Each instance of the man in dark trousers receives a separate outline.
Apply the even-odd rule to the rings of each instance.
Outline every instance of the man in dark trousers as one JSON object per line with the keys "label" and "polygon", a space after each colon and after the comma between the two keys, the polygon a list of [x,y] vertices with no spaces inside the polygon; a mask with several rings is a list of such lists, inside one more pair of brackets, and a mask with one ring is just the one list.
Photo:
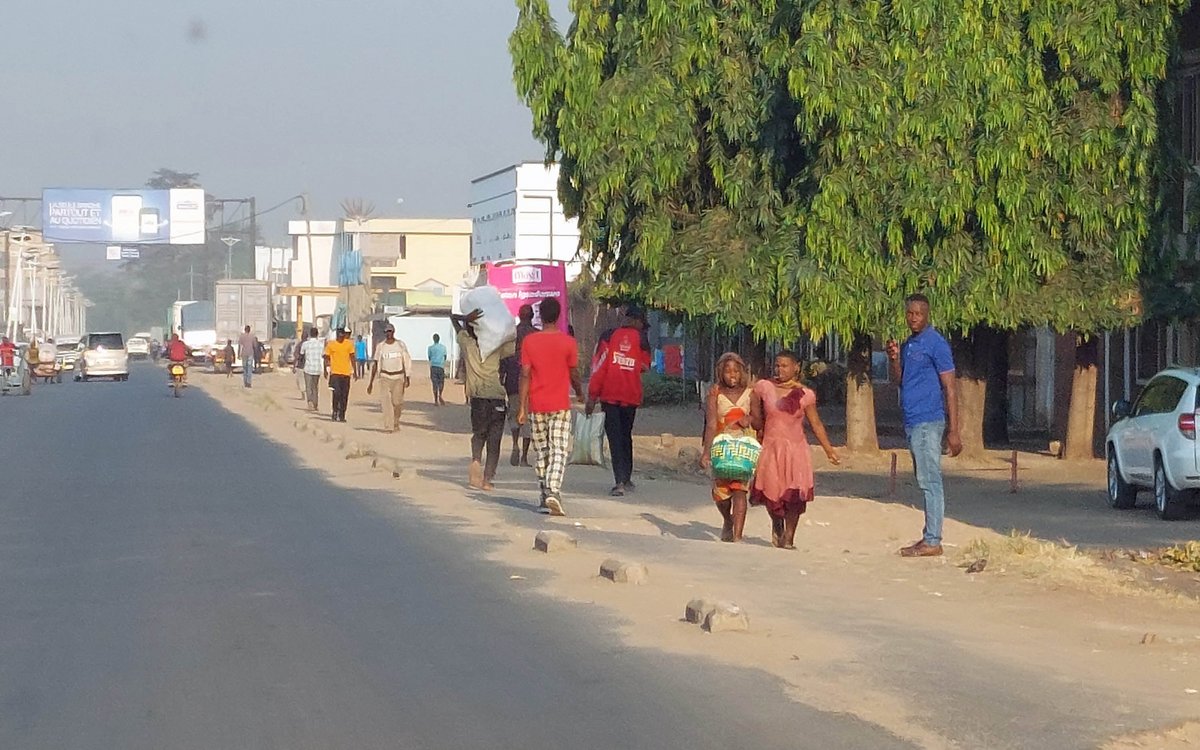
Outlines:
{"label": "man in dark trousers", "polygon": [[618,498],[633,490],[633,445],[632,434],[637,411],[643,397],[642,374],[650,367],[650,353],[643,343],[646,322],[644,312],[634,304],[626,307],[624,325],[614,330],[599,343],[589,387],[587,414],[592,415],[597,403],[601,403],[605,416],[605,430],[612,462],[615,484],[610,494]]}
{"label": "man in dark trousers", "polygon": [[507,420],[508,399],[501,377],[500,362],[515,353],[515,342],[507,342],[484,359],[473,327],[483,314],[476,310],[467,315],[452,315],[451,320],[456,332],[456,338],[466,363],[466,387],[469,400],[472,432],[471,446],[472,456],[468,477],[469,487],[489,491],[494,489],[493,481],[497,470],[505,425]]}

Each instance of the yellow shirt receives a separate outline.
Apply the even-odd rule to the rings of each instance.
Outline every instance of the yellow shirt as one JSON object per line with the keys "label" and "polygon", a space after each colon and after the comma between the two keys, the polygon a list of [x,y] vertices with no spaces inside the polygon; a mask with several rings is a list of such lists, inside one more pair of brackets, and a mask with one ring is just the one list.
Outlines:
{"label": "yellow shirt", "polygon": [[348,339],[339,343],[336,339],[327,343],[324,352],[325,356],[329,357],[330,362],[329,369],[331,375],[351,376],[353,371],[353,364],[355,356],[354,342]]}

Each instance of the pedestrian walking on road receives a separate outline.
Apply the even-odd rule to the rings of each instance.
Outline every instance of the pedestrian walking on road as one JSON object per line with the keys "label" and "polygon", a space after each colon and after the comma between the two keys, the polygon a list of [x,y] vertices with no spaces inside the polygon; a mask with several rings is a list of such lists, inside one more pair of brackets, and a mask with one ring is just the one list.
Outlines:
{"label": "pedestrian walking on road", "polygon": [[[467,363],[466,385],[470,406],[472,433],[471,445],[472,459],[468,474],[470,487],[489,491],[495,488],[493,483],[497,470],[507,416],[508,400],[501,378],[500,366],[502,361],[515,353],[515,341],[506,342],[484,359],[473,326],[483,315],[479,309],[467,315],[451,315],[451,321],[456,331],[456,339]],[[486,463],[483,462],[486,447]]]}
{"label": "pedestrian walking on road", "polygon": [[398,430],[405,401],[405,391],[410,384],[411,358],[408,348],[403,341],[395,338],[395,327],[389,323],[385,329],[385,340],[376,346],[370,381],[367,388],[368,396],[372,393],[377,375],[381,386],[380,397],[384,431],[389,433]]}
{"label": "pedestrian walking on road", "polygon": [[298,357],[304,378],[304,394],[310,411],[319,411],[319,400],[320,380],[324,367],[325,344],[321,339],[317,327],[312,327],[307,338],[301,343]]}
{"label": "pedestrian walking on road", "polygon": [[440,341],[440,335],[435,333],[432,338],[433,342],[427,349],[427,358],[429,362],[431,382],[435,405],[441,406],[445,405],[443,394],[445,383],[445,366],[448,354],[446,348]]}
{"label": "pedestrian walking on road", "polygon": [[[725,434],[733,436],[754,435],[754,424],[762,424],[761,401],[753,398],[748,369],[743,359],[735,353],[729,351],[719,358],[714,369],[717,380],[708,393],[706,404],[706,417],[701,464],[707,469],[710,464],[710,453],[716,435]],[[749,481],[713,478],[712,497],[724,521],[721,540],[727,542],[738,542],[742,540],[748,505]]]}
{"label": "pedestrian walking on road", "polygon": [[361,334],[357,336],[355,343],[355,376],[360,379],[365,377],[365,370],[368,359],[368,350],[367,343]]}
{"label": "pedestrian walking on road", "polygon": [[543,508],[553,515],[565,515],[562,499],[562,487],[571,441],[571,409],[570,392],[572,388],[580,402],[585,398],[578,367],[578,346],[575,339],[563,333],[558,326],[562,306],[557,299],[551,298],[542,302],[540,308],[544,330],[530,335],[523,341],[521,353],[521,407],[517,423],[531,422],[534,448],[536,455],[535,466],[539,480]]}
{"label": "pedestrian walking on road", "polygon": [[534,311],[532,305],[526,304],[519,308],[519,321],[517,326],[516,349],[514,355],[502,361],[501,372],[509,398],[509,419],[512,447],[510,462],[512,466],[530,466],[529,455],[532,439],[532,431],[530,423],[519,424],[517,420],[520,410],[520,390],[521,368],[520,357],[523,341],[529,335],[539,330],[533,325]]}
{"label": "pedestrian walking on road", "polygon": [[258,349],[258,340],[251,332],[251,326],[247,325],[239,338],[238,353],[242,361],[243,369],[243,385],[247,388],[252,387],[252,378],[255,360]]}
{"label": "pedestrian walking on road", "polygon": [[614,486],[610,492],[610,496],[619,497],[633,490],[633,431],[636,414],[643,398],[642,375],[650,367],[650,352],[642,342],[646,323],[645,313],[634,304],[626,307],[624,323],[599,343],[593,360],[596,364],[590,379],[586,412],[590,417],[598,402],[602,406],[614,477]]}
{"label": "pedestrian walking on road", "polygon": [[232,377],[236,356],[236,352],[231,339],[227,339],[226,344],[222,351],[226,371],[227,375],[227,379]]}
{"label": "pedestrian walking on road", "polygon": [[955,365],[949,343],[930,323],[930,307],[928,298],[921,294],[914,294],[905,299],[905,317],[911,334],[901,346],[894,340],[887,341],[886,348],[892,379],[899,383],[905,430],[913,462],[917,483],[923,494],[925,522],[922,538],[913,544],[901,549],[900,554],[905,557],[927,557],[943,555],[942,537],[945,503],[941,463],[943,434],[951,457],[959,455],[962,449],[960,434]]}
{"label": "pedestrian walking on road", "polygon": [[830,442],[818,412],[815,392],[803,386],[800,380],[800,367],[797,355],[786,350],[777,355],[775,363],[775,380],[761,379],[754,387],[754,397],[758,403],[752,406],[752,414],[761,414],[762,451],[755,473],[749,499],[751,504],[766,506],[772,521],[772,543],[777,548],[794,549],[794,539],[800,517],[814,498],[814,478],[805,425],[807,419],[830,464],[839,465],[840,459]]}
{"label": "pedestrian walking on road", "polygon": [[324,348],[324,356],[325,374],[332,390],[332,421],[345,423],[351,380],[354,376],[354,343],[348,340],[348,330],[339,327],[336,334],[336,339],[327,343]]}

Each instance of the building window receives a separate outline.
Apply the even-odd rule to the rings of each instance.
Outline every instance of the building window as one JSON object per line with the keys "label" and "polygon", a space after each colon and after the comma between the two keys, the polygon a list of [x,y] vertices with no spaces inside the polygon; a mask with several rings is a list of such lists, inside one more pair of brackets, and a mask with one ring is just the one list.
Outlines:
{"label": "building window", "polygon": [[399,261],[406,259],[407,252],[406,245],[406,236],[401,234],[386,234],[370,233],[360,235],[365,262],[372,267],[396,267]]}
{"label": "building window", "polygon": [[390,292],[396,290],[396,281],[395,277],[389,276],[372,276],[370,280],[371,289],[381,292]]}

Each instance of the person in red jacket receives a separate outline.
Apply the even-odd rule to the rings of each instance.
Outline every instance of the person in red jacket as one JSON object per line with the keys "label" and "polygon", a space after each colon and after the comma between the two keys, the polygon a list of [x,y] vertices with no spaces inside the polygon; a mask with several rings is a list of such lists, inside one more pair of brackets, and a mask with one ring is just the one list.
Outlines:
{"label": "person in red jacket", "polygon": [[601,403],[605,416],[605,429],[612,461],[615,484],[610,494],[618,498],[635,489],[632,481],[633,461],[633,446],[632,435],[637,409],[641,404],[643,395],[642,374],[650,367],[650,354],[645,335],[646,319],[644,311],[632,304],[626,307],[624,324],[601,338],[594,361],[594,369],[589,384],[588,415],[592,414],[597,403]]}

